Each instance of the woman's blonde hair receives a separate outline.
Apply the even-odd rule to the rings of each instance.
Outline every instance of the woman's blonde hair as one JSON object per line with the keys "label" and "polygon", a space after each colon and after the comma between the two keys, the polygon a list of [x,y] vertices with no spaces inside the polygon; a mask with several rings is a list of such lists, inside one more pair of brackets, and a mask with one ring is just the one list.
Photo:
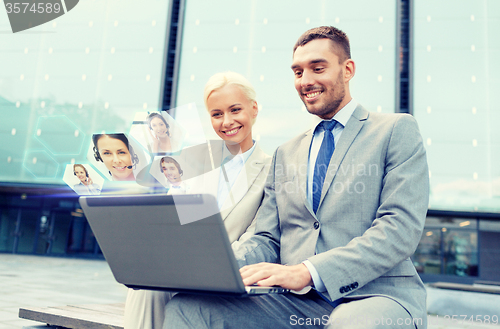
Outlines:
{"label": "woman's blonde hair", "polygon": [[206,109],[208,110],[207,101],[212,92],[218,90],[227,85],[234,85],[238,86],[250,101],[256,102],[256,93],[252,85],[245,77],[238,73],[230,71],[226,71],[228,72],[223,72],[214,74],[208,81],[205,86],[204,93],[204,101]]}

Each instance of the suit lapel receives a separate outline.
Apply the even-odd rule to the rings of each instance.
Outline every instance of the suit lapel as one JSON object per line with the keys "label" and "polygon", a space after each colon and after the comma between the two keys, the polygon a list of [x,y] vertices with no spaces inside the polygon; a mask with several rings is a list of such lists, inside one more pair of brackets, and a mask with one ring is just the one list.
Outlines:
{"label": "suit lapel", "polygon": [[[305,133],[305,137],[301,141],[298,152],[298,164],[299,172],[301,171],[300,168],[306,168],[306,172],[308,169],[309,152],[312,139],[314,131],[310,130]],[[306,208],[311,214],[311,215],[315,216],[314,212],[312,208],[307,199],[307,181],[308,173],[305,175],[298,175],[298,182],[302,200]]]}
{"label": "suit lapel", "polygon": [[351,145],[361,129],[366,119],[368,118],[369,112],[365,110],[362,106],[358,105],[348,121],[337,144],[328,167],[323,186],[321,198],[319,206],[320,207],[327,192],[333,181],[345,156]]}
{"label": "suit lapel", "polygon": [[244,197],[264,167],[264,153],[257,144],[252,154],[248,159],[238,176],[222,207],[221,214],[222,218],[226,219],[228,215],[232,212],[235,207]]}

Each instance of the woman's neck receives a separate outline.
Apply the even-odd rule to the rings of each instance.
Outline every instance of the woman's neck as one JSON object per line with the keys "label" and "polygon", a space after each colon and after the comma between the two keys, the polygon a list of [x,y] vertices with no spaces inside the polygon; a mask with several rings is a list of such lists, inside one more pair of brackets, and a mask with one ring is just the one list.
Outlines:
{"label": "woman's neck", "polygon": [[232,155],[236,155],[240,153],[242,154],[249,150],[253,147],[253,141],[251,137],[246,139],[240,143],[232,144],[226,142],[226,146]]}
{"label": "woman's neck", "polygon": [[116,181],[135,181],[135,178],[133,173],[131,173],[131,174],[127,176],[127,177],[123,179],[119,179],[115,176],[113,176],[113,180]]}

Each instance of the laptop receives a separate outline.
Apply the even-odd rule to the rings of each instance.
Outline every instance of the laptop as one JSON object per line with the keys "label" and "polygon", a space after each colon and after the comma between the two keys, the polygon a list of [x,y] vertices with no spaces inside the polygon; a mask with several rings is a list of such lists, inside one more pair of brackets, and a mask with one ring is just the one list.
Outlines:
{"label": "laptop", "polygon": [[204,294],[211,294],[233,296],[244,296],[269,293],[286,293],[288,289],[273,287],[245,286],[240,275],[238,266],[228,238],[227,233],[214,196],[206,194],[181,195],[152,194],[148,195],[133,195],[119,196],[115,195],[85,196],[80,197],[80,203],[93,232],[116,280],[130,288]]}

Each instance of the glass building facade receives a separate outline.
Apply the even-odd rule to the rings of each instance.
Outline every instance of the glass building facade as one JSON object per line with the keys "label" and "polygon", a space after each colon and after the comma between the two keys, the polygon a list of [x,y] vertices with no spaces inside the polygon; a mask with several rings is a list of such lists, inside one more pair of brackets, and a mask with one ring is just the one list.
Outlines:
{"label": "glass building facade", "polygon": [[[247,77],[256,89],[259,112],[253,135],[267,154],[272,154],[277,146],[309,128],[312,122],[294,88],[291,66],[293,44],[306,29],[322,25],[334,25],[347,33],[350,39],[352,57],[356,64],[356,74],[350,84],[352,97],[369,111],[390,113],[398,112],[400,61],[400,2],[411,4],[410,88],[412,113],[418,121],[427,152],[431,185],[429,214],[423,236],[413,261],[421,275],[500,279],[493,264],[500,260],[500,227],[500,130],[495,127],[500,121],[500,38],[500,2],[495,0],[430,1],[368,0],[247,0],[188,0],[180,1],[179,24],[172,27],[178,32],[176,43],[169,39],[172,28],[171,11],[172,1],[89,0],[79,2],[76,7],[59,18],[23,32],[12,33],[6,11],[0,8],[0,166],[0,184],[63,184],[64,167],[70,164],[85,161],[92,134],[102,132],[129,132],[139,113],[164,109],[164,90],[172,90],[172,114],[179,125],[186,129],[186,144],[216,137],[203,104],[203,89],[208,78],[216,72],[235,71]],[[15,244],[19,253],[38,249],[11,233],[22,220],[31,225],[24,238],[39,239],[58,217],[41,211],[12,209],[2,203],[0,251],[11,251]],[[166,59],[169,51],[177,53],[174,80],[165,82]],[[85,245],[85,249],[94,250],[86,232],[84,237],[72,237],[68,243]],[[73,213],[74,220],[81,221],[81,215]]]}
{"label": "glass building facade", "polygon": [[428,154],[431,182],[430,209],[494,212],[500,212],[500,131],[496,127],[500,121],[500,79],[500,41],[496,36],[500,29],[500,2],[496,1],[414,1],[414,115],[418,121]]}
{"label": "glass building facade", "polygon": [[135,1],[111,0],[107,1],[80,1],[76,7],[59,18],[34,28],[16,33],[11,32],[6,10],[0,8],[0,131],[1,148],[0,165],[0,181],[14,183],[39,183],[64,184],[62,180],[66,164],[85,161],[91,134],[101,132],[128,132],[137,111],[157,110],[160,103],[169,2],[152,0],[141,1],[140,5]]}

